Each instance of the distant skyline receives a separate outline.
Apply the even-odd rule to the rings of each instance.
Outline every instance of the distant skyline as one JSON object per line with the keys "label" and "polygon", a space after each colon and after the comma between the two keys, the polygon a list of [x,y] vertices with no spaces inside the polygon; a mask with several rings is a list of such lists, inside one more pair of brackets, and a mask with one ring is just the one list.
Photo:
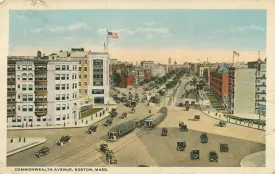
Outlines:
{"label": "distant skyline", "polygon": [[39,49],[44,54],[57,53],[61,50],[69,50],[72,48],[79,48],[83,47],[86,51],[91,50],[91,51],[102,52],[106,43],[106,30],[118,33],[118,39],[109,39],[109,52],[112,58],[117,58],[123,61],[134,62],[144,60],[151,60],[162,63],[167,63],[169,57],[180,63],[193,61],[198,62],[197,60],[206,61],[208,56],[210,62],[228,62],[232,61],[232,52],[235,50],[240,53],[240,57],[236,57],[234,61],[248,61],[257,59],[258,50],[262,51],[260,56],[264,59],[266,50],[266,10],[49,10],[10,10],[10,17],[9,44],[9,55],[28,56],[34,56]]}

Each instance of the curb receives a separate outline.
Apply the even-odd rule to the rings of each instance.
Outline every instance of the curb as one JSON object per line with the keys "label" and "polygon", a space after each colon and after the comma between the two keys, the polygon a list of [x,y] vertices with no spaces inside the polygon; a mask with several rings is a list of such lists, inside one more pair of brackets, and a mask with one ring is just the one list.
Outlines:
{"label": "curb", "polygon": [[[246,126],[239,124],[228,122],[226,120],[227,123],[240,126],[254,129],[263,131],[267,131],[264,129],[260,129],[253,127]],[[202,112],[207,116],[217,120],[224,120],[222,119],[216,118],[212,116],[211,116],[206,113],[201,109],[201,104],[200,107],[201,112]]]}
{"label": "curb", "polygon": [[[7,152],[6,156],[9,157],[7,156],[11,156],[21,152],[37,146],[45,143],[47,140],[45,137],[44,140],[41,142],[35,142],[29,145],[27,145],[25,146],[26,148],[23,148],[24,146],[16,149],[12,150],[12,152],[10,151],[11,152]],[[18,149],[21,149],[22,148],[24,149],[20,150]]]}
{"label": "curb", "polygon": [[88,124],[83,126],[79,126],[75,127],[76,126],[61,127],[55,127],[39,128],[40,127],[29,129],[9,129],[11,130],[7,129],[7,131],[23,131],[27,130],[25,131],[30,130],[38,130],[53,129],[64,129],[79,128],[84,128],[92,125],[100,121],[101,121],[106,118],[110,116],[108,114],[107,116],[91,124]]}

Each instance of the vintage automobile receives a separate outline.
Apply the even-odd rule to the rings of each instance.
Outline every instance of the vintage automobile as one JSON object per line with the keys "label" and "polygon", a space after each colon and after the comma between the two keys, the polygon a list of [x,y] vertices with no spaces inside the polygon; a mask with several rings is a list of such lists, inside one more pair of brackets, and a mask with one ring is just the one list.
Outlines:
{"label": "vintage automobile", "polygon": [[194,118],[194,120],[200,120],[200,115],[195,115]]}
{"label": "vintage automobile", "polygon": [[109,164],[117,164],[117,160],[114,155],[113,151],[106,151],[106,160],[107,160]]}
{"label": "vintage automobile", "polygon": [[138,165],[138,167],[149,167],[149,166],[145,164],[142,164]]}
{"label": "vintage automobile", "polygon": [[178,105],[179,107],[183,107],[184,105],[181,101]]}
{"label": "vintage automobile", "polygon": [[202,133],[200,137],[201,141],[201,143],[207,143],[208,142],[208,138],[207,133]]}
{"label": "vintage automobile", "polygon": [[219,123],[219,126],[222,127],[226,127],[226,122],[221,120]]}
{"label": "vintage automobile", "polygon": [[191,104],[193,107],[195,105],[195,101],[192,101]]}
{"label": "vintage automobile", "polygon": [[185,108],[186,111],[189,111],[190,107],[189,105],[186,105]]}
{"label": "vintage automobile", "polygon": [[184,140],[177,142],[177,151],[185,151],[186,147],[187,147],[186,142],[187,141]]}
{"label": "vintage automobile", "polygon": [[108,126],[112,124],[112,119],[110,119],[106,120],[106,122],[104,124],[104,126]]}
{"label": "vintage automobile", "polygon": [[228,144],[220,144],[220,152],[228,152],[229,150]]}
{"label": "vintage automobile", "polygon": [[135,108],[131,108],[130,114],[131,112],[132,114],[135,113]]}
{"label": "vintage automobile", "polygon": [[63,146],[63,145],[68,143],[71,142],[71,136],[69,135],[65,136],[62,136],[60,140],[57,142],[57,146]]}
{"label": "vintage automobile", "polygon": [[112,117],[112,118],[117,116],[118,114],[115,109],[111,109],[113,110],[110,112],[109,111],[110,117]]}
{"label": "vintage automobile", "polygon": [[34,157],[37,158],[42,158],[40,157],[45,156],[51,153],[50,149],[49,148],[45,146],[46,147],[41,148],[39,151],[34,154]]}
{"label": "vintage automobile", "polygon": [[86,131],[87,134],[91,134],[92,132],[96,132],[97,130],[98,125],[93,125],[89,127]]}
{"label": "vintage automobile", "polygon": [[190,153],[191,160],[193,160],[200,159],[200,151],[198,150],[192,150]]}
{"label": "vintage automobile", "polygon": [[188,132],[187,124],[186,126],[184,123],[185,122],[181,122],[180,121],[179,126],[180,131],[187,132]]}
{"label": "vintage automobile", "polygon": [[210,151],[209,154],[209,162],[218,162],[218,154],[214,151]]}
{"label": "vintage automobile", "polygon": [[163,128],[162,131],[161,136],[167,136],[168,132],[168,129],[167,128]]}
{"label": "vintage automobile", "polygon": [[100,151],[103,151],[101,152],[106,153],[106,151],[110,150],[109,149],[107,144],[101,144],[100,147]]}
{"label": "vintage automobile", "polygon": [[119,117],[122,119],[127,118],[127,113],[126,112],[122,113],[123,114]]}

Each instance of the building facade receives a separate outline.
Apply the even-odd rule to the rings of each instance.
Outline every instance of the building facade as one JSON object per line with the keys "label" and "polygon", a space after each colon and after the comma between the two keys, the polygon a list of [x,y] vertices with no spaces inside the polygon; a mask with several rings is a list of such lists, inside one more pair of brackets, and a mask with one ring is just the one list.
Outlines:
{"label": "building facade", "polygon": [[68,61],[46,60],[8,57],[8,83],[7,89],[8,93],[7,98],[7,115],[8,117],[7,122],[9,127],[14,126],[33,126],[62,125],[79,119],[79,110],[78,79],[78,61]]}
{"label": "building facade", "polygon": [[[262,106],[265,107],[266,105],[266,63],[267,59],[266,58],[263,62],[260,58],[256,61],[252,62],[248,62],[248,68],[251,68],[256,69],[256,78],[255,85],[256,83],[255,90],[256,92],[255,96],[256,100],[255,105],[255,112],[256,114],[260,114],[259,110],[261,105]],[[263,114],[265,115],[265,113],[260,113]]]}
{"label": "building facade", "polygon": [[218,97],[222,103],[224,99],[223,98],[228,95],[228,72],[224,72],[212,71],[210,77],[210,86],[211,90],[216,97]]}
{"label": "building facade", "polygon": [[109,54],[104,52],[89,52],[88,55],[88,64],[92,67],[89,72],[90,76],[88,87],[88,96],[93,99],[92,100],[94,105],[110,104],[109,103],[109,85],[110,87],[109,80]]}
{"label": "building facade", "polygon": [[241,116],[247,118],[255,119],[255,86],[256,76],[255,78],[256,69],[230,67],[229,69],[228,78],[229,76],[228,85],[228,111],[230,114],[234,114],[236,116]]}
{"label": "building facade", "polygon": [[79,72],[78,78],[79,80],[78,84],[79,88],[79,91],[78,91],[80,98],[80,105],[82,106],[91,105],[92,103],[91,99],[92,98],[88,97],[88,84],[90,84],[90,76],[91,74],[89,73],[91,68],[92,68],[88,62],[88,52],[85,52],[83,48],[71,48],[71,51],[60,51],[58,56],[55,58],[58,60],[74,60],[79,62],[79,68],[78,66]]}
{"label": "building facade", "polygon": [[135,86],[136,76],[135,72],[131,71],[127,71],[122,74],[121,86],[125,88],[129,87],[133,87]]}

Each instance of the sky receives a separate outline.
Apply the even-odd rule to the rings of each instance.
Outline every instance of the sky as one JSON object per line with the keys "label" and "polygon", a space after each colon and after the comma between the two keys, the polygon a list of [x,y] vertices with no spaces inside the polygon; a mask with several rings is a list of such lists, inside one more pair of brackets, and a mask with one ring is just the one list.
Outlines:
{"label": "sky", "polygon": [[108,44],[108,50],[112,58],[133,62],[144,60],[151,60],[162,63],[167,63],[170,56],[177,63],[189,62],[206,61],[207,57],[212,62],[227,62],[232,61],[232,54],[233,50],[239,52],[240,56],[234,60],[244,61],[257,60],[258,50],[260,50],[260,56],[264,58],[266,50],[266,10],[11,10],[9,24],[9,55],[26,56],[34,56],[38,50],[46,54],[55,53],[61,50],[69,50],[72,48],[83,48],[88,51],[102,52],[106,43],[106,30],[118,33],[118,39],[109,39]]}

